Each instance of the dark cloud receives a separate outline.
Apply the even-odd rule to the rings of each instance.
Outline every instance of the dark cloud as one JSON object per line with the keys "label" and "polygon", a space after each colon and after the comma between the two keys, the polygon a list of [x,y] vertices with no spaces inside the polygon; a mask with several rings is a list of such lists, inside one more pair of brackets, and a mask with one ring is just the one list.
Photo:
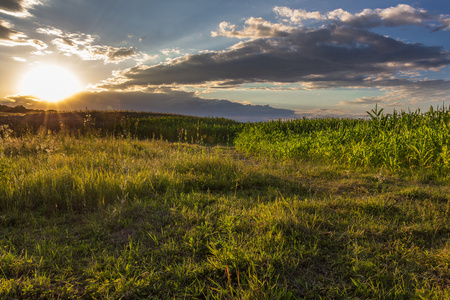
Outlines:
{"label": "dark cloud", "polygon": [[406,43],[362,29],[336,25],[314,30],[305,30],[299,29],[290,33],[285,37],[257,39],[239,43],[226,51],[190,55],[174,60],[167,64],[162,64],[150,67],[138,66],[121,72],[113,84],[105,87],[123,89],[139,86],[214,84],[240,84],[250,82],[311,82],[343,80],[357,85],[369,77],[384,75],[393,75],[400,71],[434,70],[446,66],[450,63],[449,54],[440,47],[436,47]]}
{"label": "dark cloud", "polygon": [[40,4],[41,2],[37,0],[1,0],[0,3],[0,11],[9,14],[21,17],[29,16],[30,15],[28,11],[29,9],[35,5]]}
{"label": "dark cloud", "polygon": [[35,39],[26,39],[26,35],[13,29],[13,25],[5,21],[0,19],[0,46],[7,46],[11,47],[16,46],[30,46],[40,50],[47,48],[47,45],[43,42],[39,40]]}
{"label": "dark cloud", "polygon": [[3,40],[12,40],[15,36],[19,35],[19,32],[16,31],[11,28],[11,26],[10,24],[2,20],[0,20],[0,39]]}
{"label": "dark cloud", "polygon": [[76,43],[70,39],[68,38],[59,38],[61,39],[57,39],[56,38],[55,43],[59,44],[63,44],[70,47],[75,47],[76,45]]}
{"label": "dark cloud", "polygon": [[23,4],[21,4],[25,1],[21,0],[2,0],[0,3],[0,9],[1,9],[13,12],[23,11],[24,9]]}
{"label": "dark cloud", "polygon": [[[272,119],[279,119],[296,118],[295,112],[291,110],[274,108],[267,105],[246,105],[225,100],[211,99],[213,100],[202,99],[190,93],[166,89],[150,92],[84,92],[73,96],[56,105],[58,109],[65,110],[82,110],[87,108],[94,110],[124,110],[157,112],[210,117],[222,117],[229,118],[240,121],[260,121]],[[24,96],[10,96],[2,104],[15,105],[24,105],[31,108],[47,109],[52,107],[48,103],[35,101],[32,97]]]}
{"label": "dark cloud", "polygon": [[108,61],[114,62],[118,61],[122,61],[129,58],[134,56],[137,54],[135,50],[135,48],[120,48],[108,47],[106,54],[107,60]]}
{"label": "dark cloud", "polygon": [[39,100],[31,96],[15,95],[17,96],[8,96],[7,98],[1,99],[0,97],[0,104],[4,105],[13,106],[21,105],[28,106],[36,106],[39,104]]}

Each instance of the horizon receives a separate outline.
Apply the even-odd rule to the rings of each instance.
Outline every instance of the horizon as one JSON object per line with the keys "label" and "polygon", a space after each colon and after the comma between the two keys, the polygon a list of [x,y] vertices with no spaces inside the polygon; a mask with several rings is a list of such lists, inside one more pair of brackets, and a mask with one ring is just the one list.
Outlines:
{"label": "horizon", "polygon": [[11,106],[22,105],[29,109],[82,110],[87,107],[91,110],[121,110],[219,117],[245,121],[261,121],[275,119],[330,117],[359,118],[375,107],[383,108],[386,112],[416,110],[426,111],[431,107],[445,107],[450,99],[450,38],[450,4],[439,1],[380,1],[374,2],[288,0],[281,2],[264,0],[255,5],[252,1],[209,2],[202,0],[187,3],[179,0],[168,3],[141,1],[126,3],[119,1],[72,1],[63,3],[53,0],[11,0],[0,4],[0,104]]}

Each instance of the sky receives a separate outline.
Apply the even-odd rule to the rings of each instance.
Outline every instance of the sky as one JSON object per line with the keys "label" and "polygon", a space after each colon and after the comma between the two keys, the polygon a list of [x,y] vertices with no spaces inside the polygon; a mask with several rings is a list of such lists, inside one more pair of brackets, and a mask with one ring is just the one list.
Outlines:
{"label": "sky", "polygon": [[204,0],[176,0],[164,1],[140,0],[0,0],[0,104],[12,106],[22,105],[28,108],[70,110],[122,110],[147,111],[230,118],[241,121],[257,121],[311,117],[362,117],[376,106],[388,112],[435,108],[450,105],[450,0],[395,1],[391,0],[360,1],[334,0],[232,0],[226,1]]}

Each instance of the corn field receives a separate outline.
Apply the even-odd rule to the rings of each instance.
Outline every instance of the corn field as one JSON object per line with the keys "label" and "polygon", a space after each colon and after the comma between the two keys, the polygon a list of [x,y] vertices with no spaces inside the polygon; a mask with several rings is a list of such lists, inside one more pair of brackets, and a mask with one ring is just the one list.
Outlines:
{"label": "corn field", "polygon": [[382,109],[376,108],[367,112],[369,119],[301,119],[289,121],[275,121],[262,123],[250,124],[240,133],[235,141],[236,148],[243,152],[261,157],[270,157],[278,159],[286,159],[315,160],[365,169],[372,168],[382,169],[391,172],[408,173],[414,175],[421,175],[425,174],[444,179],[448,176],[450,168],[450,109],[445,107],[434,109],[432,106],[428,112],[422,113],[418,110],[413,112],[399,112],[395,111],[391,114],[385,114]]}

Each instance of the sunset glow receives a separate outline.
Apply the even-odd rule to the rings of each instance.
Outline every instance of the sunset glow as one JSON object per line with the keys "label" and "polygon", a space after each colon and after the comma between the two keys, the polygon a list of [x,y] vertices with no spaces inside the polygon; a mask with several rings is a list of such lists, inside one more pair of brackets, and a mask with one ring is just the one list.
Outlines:
{"label": "sunset glow", "polygon": [[41,100],[49,102],[58,102],[82,90],[82,86],[78,79],[67,69],[54,65],[43,65],[29,71],[23,78],[19,88],[20,93],[24,95],[28,95],[37,97]]}

